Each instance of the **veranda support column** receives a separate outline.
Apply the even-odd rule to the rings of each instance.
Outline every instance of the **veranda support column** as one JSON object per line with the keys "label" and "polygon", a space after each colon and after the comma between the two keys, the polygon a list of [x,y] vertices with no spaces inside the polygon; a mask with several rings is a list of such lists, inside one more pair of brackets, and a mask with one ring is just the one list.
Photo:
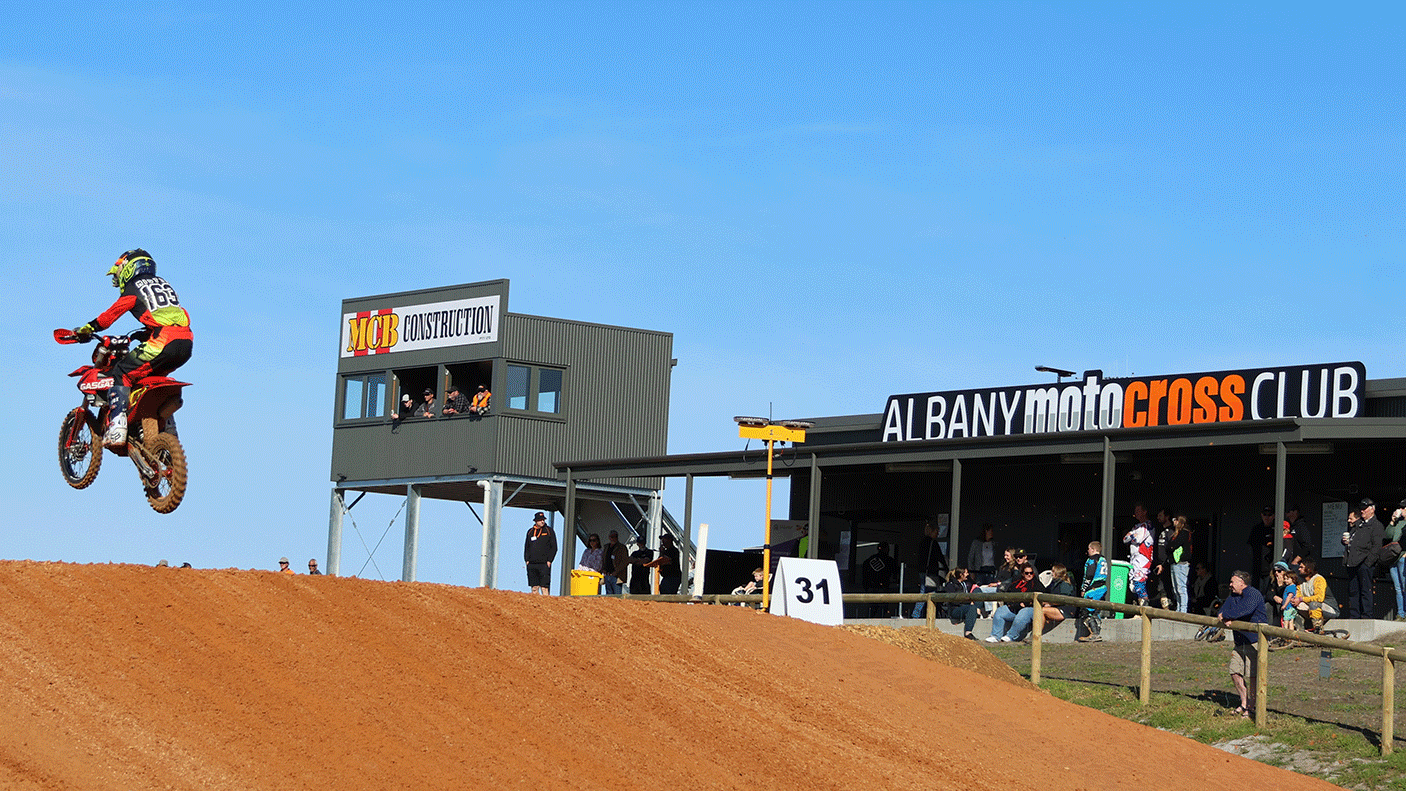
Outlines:
{"label": "veranda support column", "polygon": [[402,581],[411,582],[415,581],[418,546],[418,536],[420,509],[420,486],[411,483],[407,488],[407,500],[405,520],[405,538],[403,560]]}
{"label": "veranda support column", "polygon": [[331,497],[327,556],[325,560],[327,576],[335,576],[339,575],[343,522],[343,516],[345,511],[343,490],[334,488]]}

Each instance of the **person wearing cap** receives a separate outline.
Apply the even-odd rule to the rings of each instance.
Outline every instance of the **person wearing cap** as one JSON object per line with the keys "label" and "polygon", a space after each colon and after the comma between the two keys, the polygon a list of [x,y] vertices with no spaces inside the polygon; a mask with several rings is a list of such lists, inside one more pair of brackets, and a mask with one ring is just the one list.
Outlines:
{"label": "person wearing cap", "polygon": [[527,571],[527,580],[533,594],[550,595],[550,586],[551,566],[558,549],[556,536],[551,527],[547,524],[545,514],[539,511],[534,514],[532,526],[528,529],[525,541],[524,558]]}
{"label": "person wearing cap", "polygon": [[608,535],[608,543],[604,549],[605,563],[605,574],[603,579],[606,595],[617,595],[621,593],[621,587],[627,576],[630,565],[628,549],[619,541],[619,533],[615,530],[611,530]]}
{"label": "person wearing cap", "polygon": [[392,419],[402,421],[412,416],[415,411],[415,404],[412,396],[408,393],[403,393],[397,409],[392,415]]}
{"label": "person wearing cap", "polygon": [[1383,525],[1375,516],[1375,503],[1369,498],[1364,498],[1360,503],[1361,520],[1354,525],[1343,541],[1347,548],[1342,562],[1349,578],[1348,618],[1374,618],[1373,580],[1378,554],[1382,544],[1384,533]]}
{"label": "person wearing cap", "polygon": [[281,557],[279,560],[279,570],[281,574],[293,575],[294,573],[290,567],[290,560],[286,557]]}
{"label": "person wearing cap", "polygon": [[1266,587],[1269,568],[1272,562],[1274,536],[1275,508],[1267,504],[1260,512],[1260,521],[1249,528],[1246,544],[1250,549],[1251,563],[1249,571],[1255,587],[1262,590]]}
{"label": "person wearing cap", "polygon": [[469,399],[465,396],[461,394],[457,385],[452,384],[447,388],[445,403],[442,412],[445,416],[457,414],[468,414],[470,410]]}
{"label": "person wearing cap", "polygon": [[308,561],[308,575],[322,575],[322,573],[319,569],[317,560],[313,558]]}
{"label": "person wearing cap", "polygon": [[481,416],[487,414],[489,410],[491,397],[491,393],[484,384],[477,385],[477,387],[469,408],[469,414],[476,416]]}
{"label": "person wearing cap", "polygon": [[432,418],[436,417],[435,391],[431,388],[425,388],[422,393],[423,402],[417,406],[414,414],[419,417]]}
{"label": "person wearing cap", "polygon": [[1389,567],[1389,573],[1393,583],[1395,595],[1395,617],[1397,621],[1406,621],[1406,554],[1400,554],[1400,542],[1406,522],[1406,499],[1403,499],[1393,514],[1385,532],[1389,549],[1393,543],[1398,554]]}
{"label": "person wearing cap", "polygon": [[661,544],[658,557],[644,565],[648,568],[658,568],[660,573],[660,593],[672,595],[678,593],[681,582],[682,574],[680,562],[680,553],[671,534],[665,532],[661,537]]}
{"label": "person wearing cap", "polygon": [[629,555],[629,562],[631,566],[629,585],[628,589],[630,594],[645,595],[652,593],[649,569],[647,567],[654,557],[653,553],[647,546],[643,535],[635,539],[636,550]]}
{"label": "person wearing cap", "polygon": [[1155,539],[1145,505],[1140,502],[1134,504],[1135,526],[1124,535],[1122,542],[1129,545],[1129,586],[1135,595],[1137,604],[1145,607],[1148,603],[1147,582],[1151,568]]}

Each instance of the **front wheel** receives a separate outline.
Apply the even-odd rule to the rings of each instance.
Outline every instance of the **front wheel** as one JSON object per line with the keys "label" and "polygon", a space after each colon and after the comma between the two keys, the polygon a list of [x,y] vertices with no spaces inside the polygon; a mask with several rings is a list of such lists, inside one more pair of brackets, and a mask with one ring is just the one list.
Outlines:
{"label": "front wheel", "polygon": [[155,485],[147,487],[146,495],[151,507],[158,513],[169,513],[175,510],[182,501],[187,486],[187,464],[183,449],[179,441],[173,434],[159,433],[143,438],[150,458],[154,463],[156,471]]}
{"label": "front wheel", "polygon": [[66,482],[75,489],[83,489],[90,485],[98,475],[103,453],[101,437],[92,431],[87,410],[81,406],[70,411],[63,420],[58,445],[58,458],[61,471]]}

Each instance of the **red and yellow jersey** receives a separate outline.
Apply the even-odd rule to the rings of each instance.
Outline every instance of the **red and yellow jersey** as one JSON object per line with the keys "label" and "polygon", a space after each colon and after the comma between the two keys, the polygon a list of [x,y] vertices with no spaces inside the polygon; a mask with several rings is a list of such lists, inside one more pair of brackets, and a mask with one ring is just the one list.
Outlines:
{"label": "red and yellow jersey", "polygon": [[126,284],[121,295],[110,307],[90,323],[97,330],[106,329],[125,312],[129,312],[144,325],[151,328],[164,339],[191,338],[189,315],[180,305],[176,292],[169,283],[159,276],[152,275],[133,279]]}

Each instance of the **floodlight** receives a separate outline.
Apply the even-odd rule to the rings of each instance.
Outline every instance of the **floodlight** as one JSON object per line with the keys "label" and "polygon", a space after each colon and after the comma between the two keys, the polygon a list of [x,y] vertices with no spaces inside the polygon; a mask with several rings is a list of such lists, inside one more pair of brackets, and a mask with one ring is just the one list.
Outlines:
{"label": "floodlight", "polygon": [[776,422],[783,427],[791,429],[798,429],[802,430],[811,428],[815,425],[812,421],[798,420],[783,420]]}
{"label": "floodlight", "polygon": [[734,421],[741,426],[756,427],[762,427],[767,426],[770,422],[767,418],[751,416],[734,416]]}

